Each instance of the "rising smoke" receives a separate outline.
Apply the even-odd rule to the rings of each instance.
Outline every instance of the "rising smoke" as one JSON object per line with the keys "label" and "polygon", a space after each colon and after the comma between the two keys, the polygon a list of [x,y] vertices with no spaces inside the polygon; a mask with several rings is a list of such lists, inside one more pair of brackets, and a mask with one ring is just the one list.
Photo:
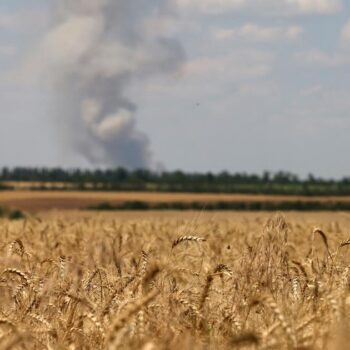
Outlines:
{"label": "rising smoke", "polygon": [[130,83],[138,83],[155,75],[174,72],[180,67],[184,59],[184,53],[177,41],[158,33],[151,36],[145,30],[144,24],[149,18],[168,16],[166,0],[55,0],[53,7],[53,18],[51,27],[42,42],[39,50],[44,57],[47,73],[53,81],[56,98],[55,109],[59,122],[66,126],[65,139],[72,146],[93,165],[116,166],[124,166],[130,168],[154,168],[155,164],[151,150],[149,138],[137,129],[137,101],[131,101],[125,93]]}

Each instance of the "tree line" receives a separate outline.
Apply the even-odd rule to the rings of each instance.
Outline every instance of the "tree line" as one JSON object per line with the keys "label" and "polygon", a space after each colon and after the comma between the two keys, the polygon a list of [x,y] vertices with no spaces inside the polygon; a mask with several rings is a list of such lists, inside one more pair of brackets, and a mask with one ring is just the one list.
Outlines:
{"label": "tree line", "polygon": [[225,171],[218,173],[188,173],[181,171],[171,171],[155,172],[143,169],[129,170],[123,168],[109,169],[73,169],[51,168],[33,168],[21,167],[11,168],[3,167],[0,172],[0,189],[11,189],[5,182],[38,182],[43,184],[41,188],[36,185],[35,189],[51,189],[55,187],[53,183],[61,183],[68,186],[62,186],[67,190],[77,189],[81,190],[126,191],[199,192],[228,193],[267,194],[308,195],[350,195],[350,177],[345,177],[339,180],[318,178],[311,175],[303,179],[289,172],[281,171],[273,173],[267,171],[261,174],[231,173]]}

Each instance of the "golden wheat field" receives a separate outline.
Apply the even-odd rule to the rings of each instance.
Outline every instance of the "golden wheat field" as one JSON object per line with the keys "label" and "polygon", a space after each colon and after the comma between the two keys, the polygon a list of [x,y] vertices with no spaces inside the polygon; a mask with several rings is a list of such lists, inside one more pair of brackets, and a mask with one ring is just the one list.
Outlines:
{"label": "golden wheat field", "polygon": [[161,215],[116,215],[53,213],[20,221],[0,220],[0,349],[185,349],[347,349],[350,339],[349,238],[350,214],[289,214],[286,218],[282,215],[260,214],[208,214],[197,217],[194,213]]}
{"label": "golden wheat field", "polygon": [[204,193],[181,193],[137,192],[119,192],[87,191],[40,191],[16,190],[14,191],[2,191],[0,198],[0,205],[5,205],[27,211],[33,212],[56,209],[63,210],[85,209],[91,206],[106,202],[113,204],[123,203],[133,201],[143,201],[150,204],[155,203],[166,203],[170,202],[183,203],[197,202],[202,203],[227,202],[293,202],[297,201],[305,203],[312,202],[319,202],[321,203],[334,202],[346,203],[350,202],[350,196],[299,196],[277,195],[228,194]]}

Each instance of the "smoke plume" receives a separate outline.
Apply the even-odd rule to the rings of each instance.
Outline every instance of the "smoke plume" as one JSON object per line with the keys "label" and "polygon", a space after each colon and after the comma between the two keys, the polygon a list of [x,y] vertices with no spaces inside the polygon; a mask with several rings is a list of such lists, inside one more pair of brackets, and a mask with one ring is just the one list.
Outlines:
{"label": "smoke plume", "polygon": [[130,168],[153,168],[155,164],[151,151],[149,138],[137,129],[137,101],[131,101],[125,93],[130,83],[139,83],[157,74],[168,74],[177,70],[183,62],[184,56],[181,46],[173,39],[158,33],[150,35],[145,29],[145,23],[150,19],[169,15],[165,0],[55,0],[52,23],[39,48],[47,69],[46,73],[53,81],[56,98],[55,109],[59,122],[64,124],[66,141],[92,164],[110,166],[124,166]]}

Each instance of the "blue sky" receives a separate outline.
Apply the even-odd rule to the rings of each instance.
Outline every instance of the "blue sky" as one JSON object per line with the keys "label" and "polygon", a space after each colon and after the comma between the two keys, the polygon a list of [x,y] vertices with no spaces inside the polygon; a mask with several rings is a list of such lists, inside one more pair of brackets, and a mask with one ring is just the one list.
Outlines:
{"label": "blue sky", "polygon": [[[148,135],[154,159],[161,162],[168,169],[181,169],[191,171],[243,171],[254,172],[288,170],[304,176],[309,173],[327,177],[350,176],[350,164],[345,156],[350,145],[350,70],[350,3],[338,0],[168,0],[168,11],[161,15],[153,16],[159,6],[159,1],[154,1],[153,10],[142,18],[145,34],[175,38],[186,52],[186,59],[178,70],[167,74],[154,74],[146,79],[134,80],[127,87],[125,93],[137,106],[136,118],[137,129]],[[62,129],[51,115],[57,113],[50,84],[37,81],[35,74],[24,77],[26,63],[51,29],[49,2],[39,0],[3,0],[0,4],[0,71],[3,78],[0,82],[0,165],[90,166],[82,154],[65,145]]]}

